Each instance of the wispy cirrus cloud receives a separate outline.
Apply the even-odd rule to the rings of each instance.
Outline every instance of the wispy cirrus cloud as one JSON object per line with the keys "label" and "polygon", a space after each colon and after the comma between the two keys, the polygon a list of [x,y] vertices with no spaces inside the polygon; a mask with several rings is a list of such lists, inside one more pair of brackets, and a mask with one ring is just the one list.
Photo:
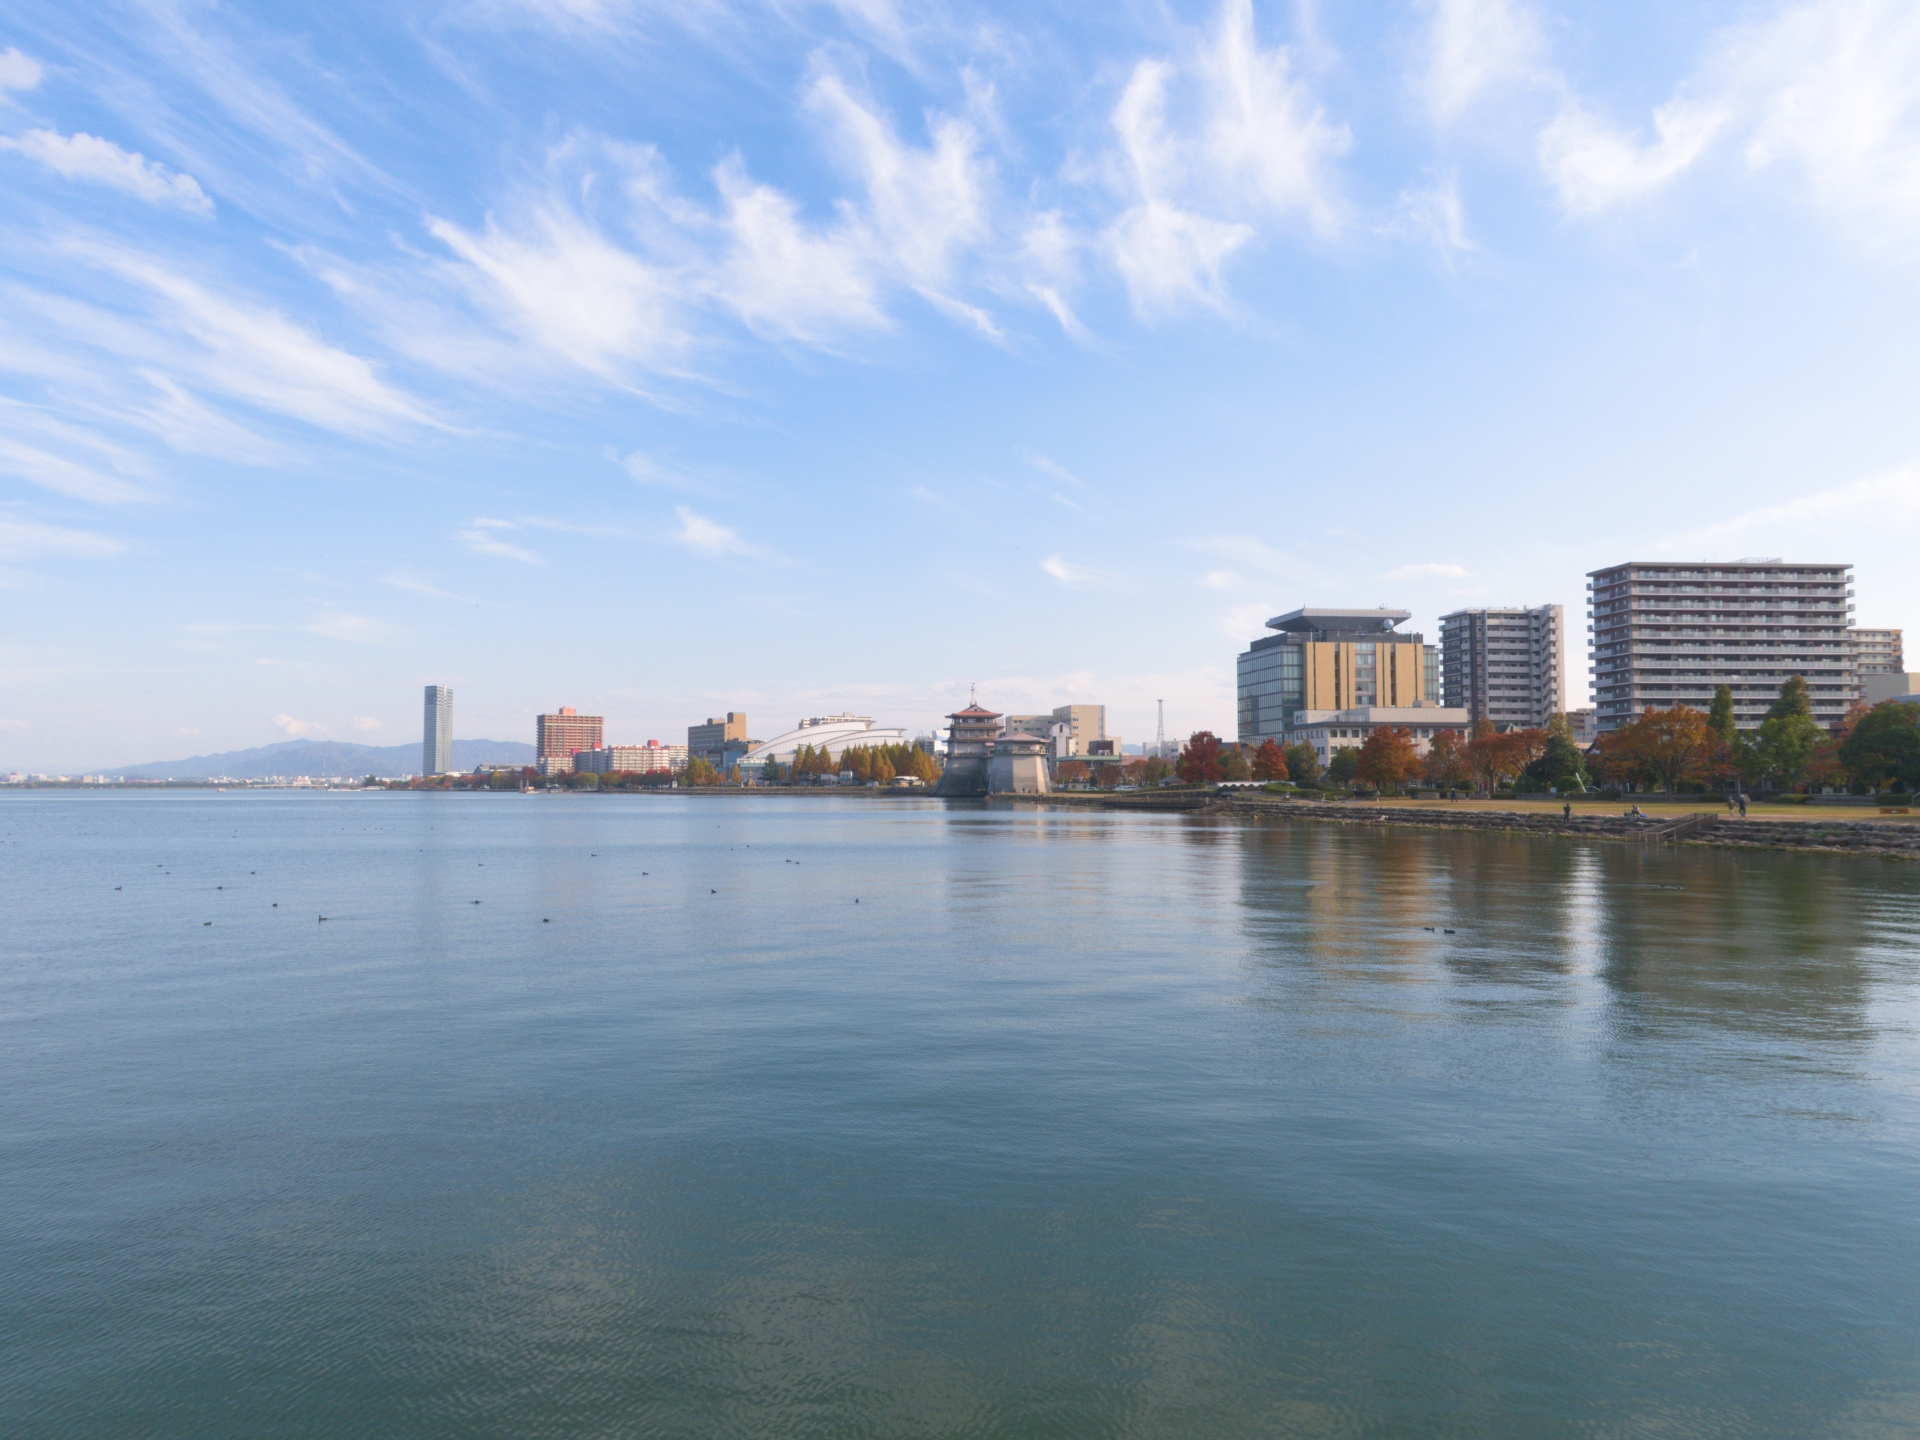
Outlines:
{"label": "wispy cirrus cloud", "polygon": [[34,160],[66,178],[100,184],[127,192],[148,203],[174,206],[202,215],[211,215],[214,206],[195,179],[102,138],[82,132],[66,136],[52,130],[34,129],[17,136],[0,136],[0,149],[10,150]]}
{"label": "wispy cirrus cloud", "polygon": [[697,553],[713,557],[732,555],[753,555],[762,553],[759,548],[746,541],[733,529],[699,514],[684,505],[675,509],[681,528],[672,536],[673,542]]}
{"label": "wispy cirrus cloud", "polygon": [[1443,562],[1419,562],[1402,565],[1383,574],[1380,578],[1389,581],[1410,581],[1426,579],[1456,579],[1467,578],[1470,572],[1461,565]]}
{"label": "wispy cirrus cloud", "polygon": [[492,557],[509,559],[526,564],[540,564],[540,558],[537,554],[498,538],[497,531],[518,529],[514,522],[481,517],[474,520],[456,532],[455,538],[471,553]]}
{"label": "wispy cirrus cloud", "polygon": [[1122,590],[1130,587],[1127,578],[1115,572],[1070,562],[1060,555],[1056,554],[1042,559],[1038,568],[1066,588],[1080,590]]}
{"label": "wispy cirrus cloud", "polygon": [[61,556],[81,558],[106,558],[122,553],[125,548],[123,543],[112,538],[43,523],[0,513],[0,559],[25,560]]}
{"label": "wispy cirrus cloud", "polygon": [[337,610],[329,610],[305,626],[309,633],[328,638],[359,644],[383,644],[391,638],[393,628],[385,622],[374,618]]}
{"label": "wispy cirrus cloud", "polygon": [[1844,533],[1863,525],[1896,530],[1920,526],[1920,461],[1912,461],[1882,474],[1832,486],[1787,501],[1751,509],[1730,518],[1658,541],[1661,551],[1699,554],[1714,546],[1732,542],[1765,544],[1782,553],[1803,545],[1808,533]]}

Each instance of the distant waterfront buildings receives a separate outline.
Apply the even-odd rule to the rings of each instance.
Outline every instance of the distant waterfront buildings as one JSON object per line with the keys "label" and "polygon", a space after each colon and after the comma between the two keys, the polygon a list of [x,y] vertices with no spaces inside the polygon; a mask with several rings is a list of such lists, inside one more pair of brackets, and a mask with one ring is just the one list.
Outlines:
{"label": "distant waterfront buildings", "polygon": [[572,770],[574,753],[599,749],[603,736],[603,716],[580,716],[573,707],[561,707],[558,712],[538,715],[536,725],[536,767],[541,775],[565,774]]}
{"label": "distant waterfront buildings", "polygon": [[452,769],[452,715],[453,693],[450,687],[430,684],[424,687],[424,710],[422,774],[430,777],[449,773]]}
{"label": "distant waterfront buildings", "polygon": [[1025,734],[1038,736],[1048,741],[1048,754],[1055,760],[1116,758],[1121,752],[1120,737],[1107,735],[1105,724],[1105,705],[1069,704],[1054,708],[1050,713],[1008,714],[1000,717],[1001,734]]}
{"label": "distant waterfront buildings", "polygon": [[1630,562],[1590,572],[1588,590],[1597,726],[1602,733],[1619,728],[1650,707],[1664,709],[1681,704],[1706,712],[1719,685],[1731,688],[1737,727],[1756,729],[1788,679],[1798,674],[1808,682],[1813,719],[1828,729],[1840,721],[1859,694],[1848,617],[1852,610],[1851,565],[1835,563],[1792,564],[1770,558],[1725,562]]}
{"label": "distant waterfront buildings", "polygon": [[1422,635],[1397,633],[1394,627],[1411,617],[1405,610],[1304,607],[1265,622],[1277,634],[1253,641],[1237,660],[1238,742],[1257,747],[1265,738],[1293,744],[1292,729],[1297,712],[1335,712],[1365,707],[1420,708],[1440,705],[1439,651],[1425,644]]}
{"label": "distant waterfront buildings", "polygon": [[1471,725],[1487,719],[1499,727],[1544,728],[1554,714],[1565,712],[1565,630],[1563,606],[1550,604],[1536,607],[1473,608],[1455,611],[1440,618],[1442,694],[1445,705],[1466,710]]}

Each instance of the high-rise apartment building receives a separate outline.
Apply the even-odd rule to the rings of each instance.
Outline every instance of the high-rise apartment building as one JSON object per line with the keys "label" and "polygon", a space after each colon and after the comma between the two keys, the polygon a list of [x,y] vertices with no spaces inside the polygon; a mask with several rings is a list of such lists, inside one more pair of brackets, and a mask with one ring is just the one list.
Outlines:
{"label": "high-rise apartment building", "polygon": [[1775,558],[1732,562],[1630,562],[1590,573],[1588,590],[1597,728],[1603,733],[1617,729],[1649,707],[1665,709],[1682,703],[1705,712],[1722,683],[1732,690],[1736,724],[1744,730],[1757,727],[1789,678],[1802,675],[1809,686],[1813,718],[1824,727],[1840,721],[1858,693],[1848,619],[1853,608],[1850,564],[1788,564]]}
{"label": "high-rise apartment building", "polygon": [[1904,673],[1903,632],[1899,629],[1878,629],[1856,628],[1849,633],[1854,660],[1856,675]]}
{"label": "high-rise apartment building", "polygon": [[1408,708],[1440,705],[1439,650],[1424,644],[1422,635],[1396,633],[1394,627],[1411,617],[1405,610],[1306,608],[1267,620],[1265,627],[1280,633],[1253,641],[1237,659],[1239,743],[1256,746],[1265,739],[1287,740],[1297,711],[1344,711],[1360,707]]}
{"label": "high-rise apartment building", "polygon": [[536,727],[536,764],[543,774],[552,772],[565,773],[570,770],[574,753],[596,749],[602,744],[603,717],[578,715],[573,707],[561,707],[558,713],[538,715]]}
{"label": "high-rise apartment building", "polygon": [[453,693],[450,687],[427,684],[424,695],[424,709],[422,775],[435,776],[449,773],[453,767],[451,752],[452,738],[452,711]]}
{"label": "high-rise apartment building", "polygon": [[1442,687],[1446,706],[1466,709],[1474,724],[1487,719],[1499,726],[1544,728],[1554,714],[1566,711],[1564,607],[1556,604],[1535,607],[1465,609],[1440,618]]}

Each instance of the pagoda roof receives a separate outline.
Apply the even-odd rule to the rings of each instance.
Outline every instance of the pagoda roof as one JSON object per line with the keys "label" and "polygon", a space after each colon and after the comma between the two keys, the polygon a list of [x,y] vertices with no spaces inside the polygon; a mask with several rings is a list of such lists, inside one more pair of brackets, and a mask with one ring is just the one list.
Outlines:
{"label": "pagoda roof", "polygon": [[948,719],[997,719],[1001,718],[1000,712],[993,712],[973,704],[965,709],[949,714]]}

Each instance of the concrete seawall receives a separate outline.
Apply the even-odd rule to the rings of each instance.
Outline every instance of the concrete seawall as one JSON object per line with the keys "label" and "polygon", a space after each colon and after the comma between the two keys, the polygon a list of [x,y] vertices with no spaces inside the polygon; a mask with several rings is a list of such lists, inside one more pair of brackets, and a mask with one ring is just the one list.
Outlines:
{"label": "concrete seawall", "polygon": [[1178,791],[1163,795],[1003,797],[1041,803],[1064,803],[1105,809],[1174,810],[1277,819],[1299,819],[1353,825],[1386,825],[1435,830],[1469,830],[1596,838],[1643,843],[1670,843],[1863,854],[1920,861],[1920,824],[1861,821],[1746,819],[1697,813],[1636,819],[1621,815],[1574,814],[1570,819],[1560,815],[1509,811],[1420,808],[1370,802],[1327,803],[1284,799],[1269,795]]}

